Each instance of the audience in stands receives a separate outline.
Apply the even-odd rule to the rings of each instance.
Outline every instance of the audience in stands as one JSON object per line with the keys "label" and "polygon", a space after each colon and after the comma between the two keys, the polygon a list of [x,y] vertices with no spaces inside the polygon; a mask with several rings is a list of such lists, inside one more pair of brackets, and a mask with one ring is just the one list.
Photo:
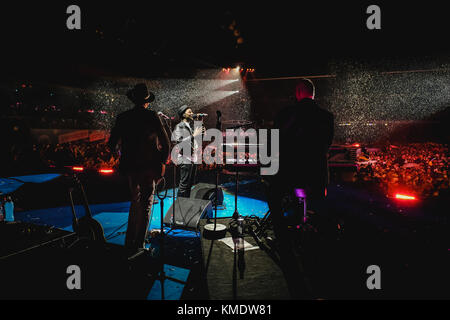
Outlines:
{"label": "audience in stands", "polygon": [[39,151],[40,158],[45,162],[47,166],[63,167],[66,166],[81,166],[92,169],[109,168],[116,168],[118,164],[118,158],[115,158],[109,151],[104,141],[99,142],[74,142],[62,144],[52,145],[49,144],[41,146],[35,146]]}
{"label": "audience in stands", "polygon": [[391,194],[399,190],[408,191],[415,194],[420,197],[438,196],[444,190],[449,190],[449,166],[448,147],[441,144],[433,143],[415,143],[398,146],[389,145],[383,150],[372,153],[362,153],[360,157],[360,161],[368,161],[369,163],[360,167],[360,178],[366,181],[375,181],[386,193]]}
{"label": "audience in stands", "polygon": [[[385,147],[376,152],[368,152],[364,148],[358,160],[367,164],[360,165],[358,177],[362,180],[375,182],[389,195],[399,190],[408,191],[420,197],[437,196],[445,190],[449,190],[449,155],[447,146],[440,144],[428,142],[429,143],[414,143],[397,146],[391,145]],[[81,141],[54,145],[49,144],[41,145],[33,145],[31,154],[18,147],[13,153],[13,160],[28,159],[28,161],[39,162],[44,166],[62,167],[67,166],[82,166],[89,169],[112,168],[117,168],[118,159],[111,155],[104,141],[94,142]],[[198,170],[215,170],[215,165],[201,164]],[[249,159],[255,157],[246,155]]]}

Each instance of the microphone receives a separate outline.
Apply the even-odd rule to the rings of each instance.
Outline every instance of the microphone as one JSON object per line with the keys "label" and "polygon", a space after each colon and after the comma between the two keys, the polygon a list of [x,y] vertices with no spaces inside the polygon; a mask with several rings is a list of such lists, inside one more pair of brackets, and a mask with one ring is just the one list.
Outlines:
{"label": "microphone", "polygon": [[174,120],[174,117],[170,117],[161,112],[158,112],[157,115],[169,120]]}
{"label": "microphone", "polygon": [[199,117],[208,116],[208,114],[204,113],[197,113],[199,114],[194,114],[194,117]]}

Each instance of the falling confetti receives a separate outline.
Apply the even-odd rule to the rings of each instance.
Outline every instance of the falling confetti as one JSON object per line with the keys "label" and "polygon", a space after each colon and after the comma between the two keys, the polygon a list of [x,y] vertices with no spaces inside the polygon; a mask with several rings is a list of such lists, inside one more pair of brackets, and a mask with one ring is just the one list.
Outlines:
{"label": "falling confetti", "polygon": [[337,134],[342,136],[345,140],[373,140],[389,134],[399,125],[409,122],[429,120],[432,115],[449,107],[450,103],[450,66],[442,65],[438,68],[426,69],[422,68],[412,69],[396,72],[374,70],[362,65],[354,64],[344,64],[346,65],[333,66],[337,75],[335,79],[331,84],[328,94],[321,98],[321,103],[334,113],[337,127]]}
{"label": "falling confetti", "polygon": [[170,116],[176,117],[178,108],[184,104],[190,105],[195,112],[207,112],[212,113],[220,109],[228,119],[248,119],[250,115],[250,102],[246,91],[238,75],[233,78],[225,78],[216,70],[207,72],[203,70],[197,73],[194,78],[178,79],[144,79],[134,78],[104,79],[96,81],[86,92],[96,111],[93,115],[93,123],[104,129],[110,129],[117,114],[133,107],[125,93],[138,83],[145,82],[150,92],[155,93],[155,101],[151,103],[151,110],[161,111]]}

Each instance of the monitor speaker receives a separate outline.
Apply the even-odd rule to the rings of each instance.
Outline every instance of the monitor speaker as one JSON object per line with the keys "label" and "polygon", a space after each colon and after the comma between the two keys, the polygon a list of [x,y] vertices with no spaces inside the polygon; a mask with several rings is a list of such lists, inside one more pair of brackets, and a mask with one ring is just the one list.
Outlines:
{"label": "monitor speaker", "polygon": [[191,192],[191,198],[207,200],[210,200],[214,206],[216,200],[217,198],[217,204],[220,205],[218,206],[223,205],[224,197],[222,188],[218,187],[218,194],[216,197],[216,186],[213,184],[200,183],[196,185],[195,185],[192,191]]}
{"label": "monitor speaker", "polygon": [[[212,205],[211,201],[207,200],[189,198],[179,197],[175,201],[169,209],[166,214],[164,218],[164,222],[166,225],[170,225],[176,228],[198,230],[199,224],[200,219],[208,217],[212,217]],[[173,219],[173,206],[175,206],[175,219]]]}

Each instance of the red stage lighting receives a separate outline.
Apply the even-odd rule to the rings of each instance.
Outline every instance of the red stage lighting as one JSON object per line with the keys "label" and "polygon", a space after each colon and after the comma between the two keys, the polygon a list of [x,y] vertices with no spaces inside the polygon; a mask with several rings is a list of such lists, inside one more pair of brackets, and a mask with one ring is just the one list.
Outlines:
{"label": "red stage lighting", "polygon": [[83,169],[85,168],[76,166],[71,168],[73,169],[71,170],[75,171],[79,171],[80,172],[85,170]]}
{"label": "red stage lighting", "polygon": [[112,169],[101,169],[100,168],[99,173],[104,174],[110,174],[114,173],[114,170]]}
{"label": "red stage lighting", "polygon": [[409,195],[400,194],[396,194],[395,197],[396,199],[405,200],[416,200],[416,197]]}

